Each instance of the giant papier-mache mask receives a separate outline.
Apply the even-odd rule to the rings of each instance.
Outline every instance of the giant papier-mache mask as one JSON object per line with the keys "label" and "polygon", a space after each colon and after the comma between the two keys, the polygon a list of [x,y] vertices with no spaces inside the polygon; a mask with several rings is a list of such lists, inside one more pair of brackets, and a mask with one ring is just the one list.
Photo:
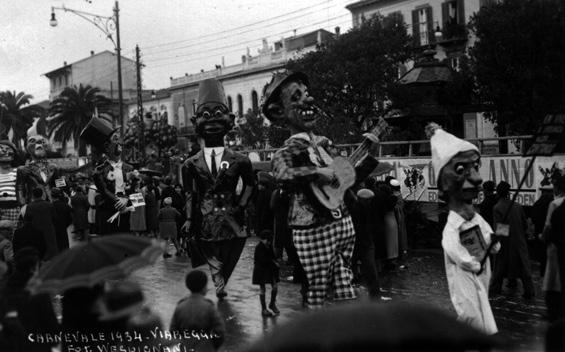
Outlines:
{"label": "giant papier-mache mask", "polygon": [[27,131],[26,150],[30,155],[34,159],[39,159],[46,158],[50,145],[48,139],[37,131],[37,123],[33,123],[35,124]]}
{"label": "giant papier-mache mask", "polygon": [[207,147],[212,147],[223,146],[223,137],[234,127],[234,115],[230,113],[222,84],[217,79],[208,79],[201,82],[199,86],[198,102],[195,114],[197,114],[191,119],[195,127],[196,134],[203,139]]}
{"label": "giant papier-mache mask", "polygon": [[477,197],[482,183],[482,179],[479,173],[480,163],[480,154],[478,148],[469,142],[458,138],[446,132],[437,124],[432,123],[426,127],[426,133],[430,138],[432,153],[432,164],[438,176],[437,181],[440,199],[471,204],[473,199]]}
{"label": "giant papier-mache mask", "polygon": [[312,130],[320,117],[318,109],[313,105],[314,99],[309,95],[308,90],[309,83],[308,78],[304,73],[286,71],[274,74],[271,81],[263,88],[263,95],[262,112],[271,122],[281,125],[286,125],[297,131],[303,131],[308,132]]}
{"label": "giant papier-mache mask", "polygon": [[103,153],[112,160],[120,157],[122,153],[122,148],[123,142],[118,129],[114,129],[109,122],[98,117],[92,117],[88,124],[83,130],[80,137],[87,143],[94,147],[98,153]]}
{"label": "giant papier-mache mask", "polygon": [[1,140],[0,143],[0,164],[12,164],[16,155],[16,148],[14,144],[7,140]]}

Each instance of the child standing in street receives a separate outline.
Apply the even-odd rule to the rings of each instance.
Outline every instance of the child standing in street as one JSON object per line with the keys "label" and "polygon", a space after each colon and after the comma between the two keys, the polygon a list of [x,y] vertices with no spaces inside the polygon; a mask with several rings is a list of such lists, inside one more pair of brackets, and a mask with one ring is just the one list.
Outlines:
{"label": "child standing in street", "polygon": [[[181,215],[176,209],[172,207],[172,197],[166,197],[163,202],[165,206],[159,210],[158,218],[159,222],[159,230],[161,238],[167,240],[171,239],[175,246],[177,256],[181,255],[181,249],[178,243],[177,236],[177,224],[176,226],[177,219],[181,217]],[[166,251],[163,255],[164,258],[168,258],[172,256]]]}
{"label": "child standing in street", "polygon": [[[272,244],[272,237],[273,235],[271,230],[262,230],[259,235],[260,241],[255,248],[254,257],[254,266],[252,280],[252,284],[260,286],[260,299],[263,317],[273,316],[273,312],[277,316],[280,312],[276,305],[277,288],[277,284],[279,281],[279,268],[276,262]],[[266,284],[271,284],[271,299],[267,310],[266,301]]]}
{"label": "child standing in street", "polygon": [[199,332],[203,331],[213,338],[205,339],[184,339],[181,343],[186,351],[191,350],[199,351],[210,350],[216,350],[222,345],[225,334],[225,325],[217,309],[212,301],[206,297],[208,279],[205,273],[199,270],[192,270],[186,276],[185,283],[191,294],[178,302],[170,324],[170,331],[176,332],[180,332],[182,337],[183,332]]}

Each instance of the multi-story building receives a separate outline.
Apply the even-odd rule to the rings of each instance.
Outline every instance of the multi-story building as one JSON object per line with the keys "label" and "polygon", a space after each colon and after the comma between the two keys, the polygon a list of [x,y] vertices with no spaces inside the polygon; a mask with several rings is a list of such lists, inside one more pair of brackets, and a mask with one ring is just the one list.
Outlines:
{"label": "multi-story building", "polygon": [[[96,54],[91,50],[91,55],[78,61],[68,64],[64,62],[63,66],[44,74],[50,80],[50,89],[49,100],[52,100],[62,92],[65,87],[76,85],[89,85],[99,88],[102,95],[113,100],[117,100],[118,96],[118,80],[117,59],[116,54],[109,51],[104,51]],[[124,100],[136,97],[136,72],[135,61],[122,56],[121,60],[122,82],[122,88]]]}
{"label": "multi-story building", "polygon": [[242,117],[249,109],[258,112],[263,88],[271,79],[273,73],[284,68],[288,60],[299,56],[311,51],[316,50],[317,46],[332,38],[333,34],[325,30],[321,29],[305,34],[281,39],[270,46],[265,38],[257,56],[251,56],[249,52],[242,56],[240,63],[228,66],[218,65],[215,69],[198,73],[175,78],[171,78],[169,90],[171,94],[173,120],[184,136],[193,136],[194,130],[190,119],[193,115],[198,96],[198,86],[200,81],[210,78],[217,78],[222,82],[227,98],[230,110],[234,112],[238,117]]}
{"label": "multi-story building", "polygon": [[[474,43],[475,38],[467,29],[467,25],[474,14],[494,0],[363,0],[350,4],[346,7],[351,13],[353,26],[359,26],[366,20],[378,13],[384,16],[395,14],[401,16],[406,24],[407,32],[412,36],[414,43],[414,48],[421,52],[435,50],[435,60],[447,65],[456,71],[460,69],[461,58]],[[461,130],[461,134],[467,138],[488,138],[496,136],[493,125],[483,118],[483,113],[474,111],[461,111],[461,120],[456,121]],[[413,61],[400,66],[399,74],[402,81],[410,78],[406,73],[411,70],[415,69]]]}
{"label": "multi-story building", "polygon": [[[171,114],[172,108],[171,94],[168,89],[162,89],[158,90],[142,90],[142,109],[144,118],[148,118],[148,113],[153,121],[159,120],[166,117],[168,125],[176,126],[179,124],[174,120],[174,116]],[[136,116],[138,112],[137,98],[127,101],[128,116],[131,117]]]}

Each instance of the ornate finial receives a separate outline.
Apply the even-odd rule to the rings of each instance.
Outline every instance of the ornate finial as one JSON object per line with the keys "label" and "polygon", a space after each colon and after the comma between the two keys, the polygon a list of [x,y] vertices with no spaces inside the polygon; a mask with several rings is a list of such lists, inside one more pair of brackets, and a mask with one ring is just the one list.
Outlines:
{"label": "ornate finial", "polygon": [[434,134],[436,130],[441,129],[441,126],[434,122],[430,122],[425,128],[425,133],[427,138],[430,139]]}

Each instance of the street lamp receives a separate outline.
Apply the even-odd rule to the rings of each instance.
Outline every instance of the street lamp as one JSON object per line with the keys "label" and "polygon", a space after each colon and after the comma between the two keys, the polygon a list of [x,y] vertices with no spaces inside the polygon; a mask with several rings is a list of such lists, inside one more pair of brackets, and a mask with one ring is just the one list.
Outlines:
{"label": "street lamp", "polygon": [[[118,85],[119,109],[119,119],[120,127],[123,127],[123,102],[122,81],[121,58],[120,33],[119,24],[119,2],[116,0],[113,10],[113,16],[109,17],[71,9],[64,6],[60,7],[52,7],[51,18],[49,22],[50,26],[56,27],[58,23],[55,14],[55,10],[62,10],[66,12],[70,12],[86,20],[94,25],[105,34],[108,39],[112,42],[116,51],[117,57]],[[116,41],[112,34],[115,30],[116,36]]]}

